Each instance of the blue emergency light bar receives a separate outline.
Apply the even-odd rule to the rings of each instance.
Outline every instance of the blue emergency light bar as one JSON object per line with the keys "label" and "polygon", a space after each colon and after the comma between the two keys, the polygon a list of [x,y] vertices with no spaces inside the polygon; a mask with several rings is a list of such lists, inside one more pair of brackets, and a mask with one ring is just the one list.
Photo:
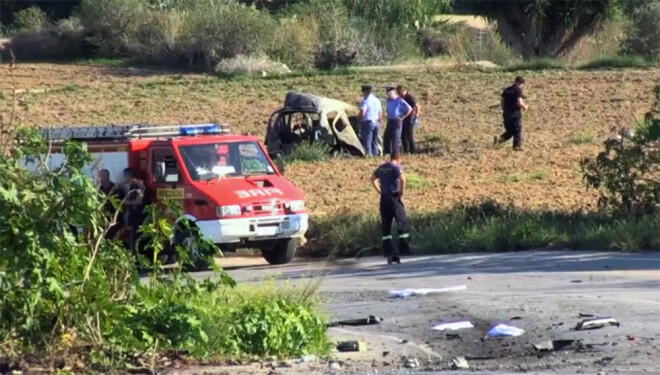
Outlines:
{"label": "blue emergency light bar", "polygon": [[223,130],[219,125],[215,124],[201,124],[199,125],[185,125],[180,127],[180,135],[183,136],[208,135],[212,135],[221,134]]}

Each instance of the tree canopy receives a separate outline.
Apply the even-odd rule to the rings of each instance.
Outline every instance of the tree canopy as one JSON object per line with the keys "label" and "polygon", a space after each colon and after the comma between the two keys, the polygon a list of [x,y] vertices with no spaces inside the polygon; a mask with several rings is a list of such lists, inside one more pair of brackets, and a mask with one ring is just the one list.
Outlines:
{"label": "tree canopy", "polygon": [[540,57],[558,57],[573,49],[583,37],[596,30],[601,23],[611,15],[611,11],[617,0],[521,0],[517,1],[479,0],[455,0],[455,12],[481,15],[495,22],[502,38],[505,42],[522,55],[523,59],[528,60]]}

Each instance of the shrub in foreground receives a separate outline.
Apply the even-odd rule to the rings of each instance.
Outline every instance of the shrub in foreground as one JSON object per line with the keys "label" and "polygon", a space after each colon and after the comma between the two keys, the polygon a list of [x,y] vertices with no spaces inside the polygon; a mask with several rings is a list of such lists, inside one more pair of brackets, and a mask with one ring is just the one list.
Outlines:
{"label": "shrub in foreground", "polygon": [[[82,172],[91,159],[84,144],[68,141],[63,149],[67,162],[52,170],[41,156],[49,149],[39,134],[31,131],[20,131],[11,155],[0,155],[0,210],[4,218],[0,222],[0,356],[33,354],[51,366],[55,356],[74,366],[81,360],[94,363],[101,373],[123,367],[128,359],[172,350],[198,358],[274,355],[283,356],[307,353],[322,354],[328,350],[324,317],[318,314],[312,293],[274,289],[265,294],[234,289],[235,282],[217,267],[213,280],[197,281],[181,270],[191,261],[185,250],[177,247],[180,263],[165,274],[159,259],[160,252],[165,250],[173,233],[172,218],[181,216],[181,208],[170,203],[165,210],[156,206],[148,206],[148,219],[140,228],[148,259],[141,258],[141,263],[150,268],[147,281],[139,279],[133,257],[119,242],[103,239],[110,220],[102,209],[105,201],[92,180]],[[21,163],[27,157],[32,160],[35,171],[31,172]],[[218,249],[201,239],[198,245],[210,252]],[[113,206],[119,207],[120,203],[112,199]]]}
{"label": "shrub in foreground", "polygon": [[637,214],[656,213],[660,211],[660,84],[654,90],[656,101],[653,107],[646,115],[643,121],[635,131],[625,130],[608,140],[605,144],[605,149],[594,158],[585,158],[581,163],[584,174],[584,178],[588,187],[599,190],[600,194],[599,202],[601,207],[616,213]]}

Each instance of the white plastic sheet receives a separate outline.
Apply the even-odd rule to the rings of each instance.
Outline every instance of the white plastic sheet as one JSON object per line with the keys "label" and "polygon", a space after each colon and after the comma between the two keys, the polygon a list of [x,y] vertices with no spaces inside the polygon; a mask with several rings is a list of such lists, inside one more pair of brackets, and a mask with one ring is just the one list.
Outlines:
{"label": "white plastic sheet", "polygon": [[467,290],[467,285],[456,286],[436,289],[428,288],[420,288],[414,289],[412,288],[396,290],[389,290],[389,298],[405,298],[417,295],[425,295],[434,293],[438,293],[458,291]]}
{"label": "white plastic sheet", "polygon": [[522,329],[514,326],[510,326],[505,324],[497,324],[490,329],[488,333],[488,337],[516,337],[522,335],[525,331]]}
{"label": "white plastic sheet", "polygon": [[452,330],[457,330],[470,328],[474,328],[474,325],[468,320],[461,320],[463,321],[443,322],[438,324],[432,327],[432,330],[439,331]]}

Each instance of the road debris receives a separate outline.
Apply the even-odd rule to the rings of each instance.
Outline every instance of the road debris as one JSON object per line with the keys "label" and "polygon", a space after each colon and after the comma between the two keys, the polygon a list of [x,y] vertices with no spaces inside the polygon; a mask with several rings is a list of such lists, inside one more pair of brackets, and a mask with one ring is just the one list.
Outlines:
{"label": "road debris", "polygon": [[469,369],[469,364],[465,358],[463,357],[456,357],[451,360],[451,365],[452,369]]}
{"label": "road debris", "polygon": [[525,332],[523,329],[513,326],[511,326],[501,323],[494,326],[490,329],[487,336],[492,338],[499,337],[516,337],[521,335]]}
{"label": "road debris", "polygon": [[303,363],[315,362],[317,359],[318,358],[314,355],[303,355],[301,358],[300,362]]}
{"label": "road debris", "polygon": [[380,317],[372,316],[372,315],[366,318],[352,319],[335,322],[328,323],[328,327],[347,326],[358,326],[373,325],[380,324],[384,319]]}
{"label": "road debris", "polygon": [[337,346],[337,350],[340,352],[363,352],[367,351],[367,347],[365,342],[359,341],[347,341],[343,342],[339,342]]}
{"label": "road debris", "polygon": [[413,369],[419,367],[419,361],[416,359],[418,358],[404,358],[404,367]]}
{"label": "road debris", "polygon": [[432,330],[436,331],[455,330],[465,329],[470,328],[474,328],[474,325],[468,320],[459,320],[461,321],[443,322],[438,324],[432,327]]}
{"label": "road debris", "polygon": [[595,361],[594,360],[594,364],[601,366],[606,366],[610,364],[614,359],[615,358],[611,356],[607,356],[605,357],[604,357]]}
{"label": "road debris", "polygon": [[585,330],[598,329],[602,328],[606,326],[615,326],[620,327],[620,323],[616,319],[612,317],[597,317],[599,318],[588,319],[584,320],[577,324],[575,330]]}
{"label": "road debris", "polygon": [[546,352],[551,351],[560,350],[567,347],[572,345],[577,342],[580,342],[577,340],[550,340],[531,345],[535,350],[539,352]]}
{"label": "road debris", "polygon": [[411,289],[411,288],[396,290],[390,290],[388,294],[389,294],[389,298],[405,298],[418,295],[425,295],[434,293],[438,293],[458,291],[467,290],[467,285],[461,285],[457,286],[435,289],[429,288],[425,288]]}
{"label": "road debris", "polygon": [[335,361],[331,361],[328,363],[328,367],[330,371],[338,371],[342,370],[342,364],[339,362]]}
{"label": "road debris", "polygon": [[638,337],[634,335],[628,335],[627,338],[630,341],[636,342],[638,341]]}

